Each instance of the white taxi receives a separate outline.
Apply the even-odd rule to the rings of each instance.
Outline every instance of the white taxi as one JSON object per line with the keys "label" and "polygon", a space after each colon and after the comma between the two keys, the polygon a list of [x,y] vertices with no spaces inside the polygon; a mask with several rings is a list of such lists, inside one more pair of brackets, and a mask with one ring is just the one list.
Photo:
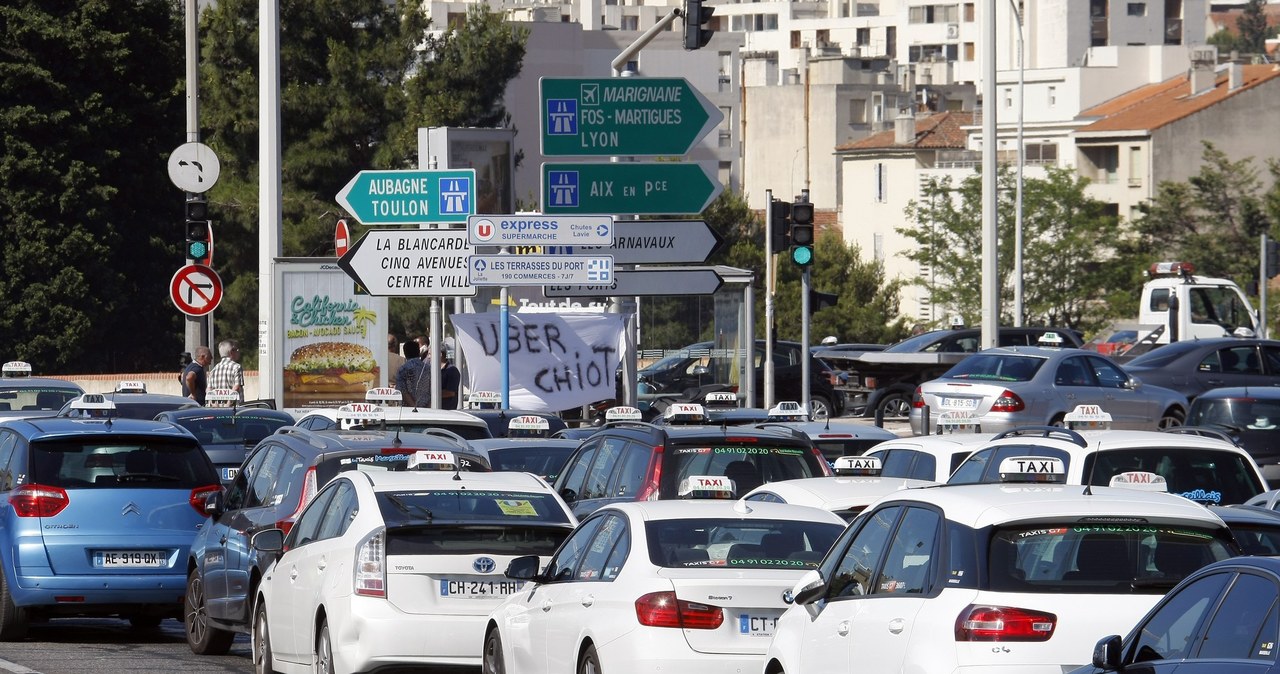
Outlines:
{"label": "white taxi", "polygon": [[259,588],[252,631],[254,661],[259,671],[304,672],[357,672],[389,666],[479,666],[485,619],[489,612],[522,585],[501,575],[510,560],[529,554],[551,555],[577,524],[567,506],[541,478],[527,473],[472,473],[433,469],[454,459],[446,451],[415,454],[408,471],[341,472],[315,496],[287,535],[275,528],[254,535],[253,546],[261,552],[283,552],[265,574]]}
{"label": "white taxi", "polygon": [[[1210,510],[1176,495],[1127,488],[1063,486],[1063,463],[1047,456],[1014,457],[1001,467],[1006,483],[903,490],[870,505],[839,539],[817,569],[793,588],[794,605],[781,616],[762,673],[914,672],[922,674],[987,671],[1060,674],[1084,663],[1094,643],[1104,635],[1127,632],[1173,585],[1200,566],[1235,555],[1238,550],[1224,522]],[[1119,479],[1140,484],[1157,481],[1148,474]]]}
{"label": "white taxi", "polygon": [[506,571],[509,578],[529,583],[493,611],[485,628],[483,672],[531,674],[570,672],[686,672],[735,674],[758,670],[777,620],[786,608],[785,595],[843,530],[843,521],[827,511],[796,505],[731,500],[732,487],[724,476],[691,476],[682,483],[682,493],[714,497],[703,501],[674,500],[610,504],[590,514],[543,568],[538,557],[517,558]]}
{"label": "white taxi", "polygon": [[826,509],[848,520],[852,520],[868,505],[884,496],[900,490],[938,484],[931,481],[881,476],[881,459],[867,456],[849,456],[836,459],[833,468],[837,476],[786,480],[767,483],[754,489],[743,497],[746,501],[763,501],[804,505]]}
{"label": "white taxi", "polygon": [[467,440],[493,437],[489,427],[482,419],[463,411],[420,408],[407,408],[400,405],[401,393],[394,388],[374,388],[366,392],[366,402],[349,404],[335,409],[327,408],[310,410],[301,415],[296,425],[312,431],[332,430],[377,429],[422,433],[437,429],[445,430]]}
{"label": "white taxi", "polygon": [[951,474],[974,450],[990,441],[996,434],[979,432],[976,418],[971,414],[947,412],[941,416],[937,428],[939,434],[898,438],[879,443],[868,450],[865,454],[880,458],[883,464],[882,475],[945,482]]}

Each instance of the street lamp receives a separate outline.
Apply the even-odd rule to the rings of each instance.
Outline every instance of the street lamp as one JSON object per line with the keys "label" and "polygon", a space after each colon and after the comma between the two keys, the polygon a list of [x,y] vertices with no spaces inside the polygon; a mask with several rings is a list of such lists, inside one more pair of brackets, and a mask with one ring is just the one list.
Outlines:
{"label": "street lamp", "polygon": [[1023,323],[1024,304],[1023,271],[1023,182],[1024,160],[1023,118],[1024,102],[1024,65],[1023,18],[1018,5],[1021,0],[1009,0],[1018,26],[1017,52],[1018,78],[1018,98],[1016,150],[1017,154],[1016,165],[1015,228],[1013,283],[1014,287],[1014,327],[1021,327]]}

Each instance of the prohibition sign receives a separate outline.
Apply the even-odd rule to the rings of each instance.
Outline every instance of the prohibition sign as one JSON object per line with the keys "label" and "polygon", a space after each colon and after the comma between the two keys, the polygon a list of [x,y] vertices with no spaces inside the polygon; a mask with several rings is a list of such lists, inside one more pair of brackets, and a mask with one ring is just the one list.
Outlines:
{"label": "prohibition sign", "polygon": [[207,266],[196,264],[188,264],[177,271],[171,281],[170,287],[171,299],[179,310],[190,316],[203,316],[212,312],[219,305],[223,292],[222,282],[216,272]]}

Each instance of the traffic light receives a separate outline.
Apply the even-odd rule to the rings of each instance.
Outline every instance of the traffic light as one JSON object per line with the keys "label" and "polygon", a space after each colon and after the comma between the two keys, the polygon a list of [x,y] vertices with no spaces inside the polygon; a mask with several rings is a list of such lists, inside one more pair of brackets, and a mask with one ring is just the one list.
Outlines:
{"label": "traffic light", "polygon": [[790,245],[790,229],[791,203],[774,199],[771,204],[772,213],[770,234],[771,238],[771,250],[775,253],[779,253],[787,249]]}
{"label": "traffic light", "polygon": [[808,200],[807,194],[798,197],[791,207],[791,219],[790,232],[791,256],[792,262],[798,266],[803,267],[812,266],[814,259],[814,228],[813,219],[814,215],[813,206]]}
{"label": "traffic light", "polygon": [[202,195],[195,195],[189,194],[185,206],[185,217],[186,239],[184,251],[185,257],[197,264],[204,264],[210,259],[212,243],[208,207],[208,203]]}
{"label": "traffic light", "polygon": [[685,0],[684,18],[685,22],[684,49],[689,50],[695,50],[707,45],[715,29],[703,26],[712,20],[715,11],[714,7],[703,7],[703,0]]}
{"label": "traffic light", "polygon": [[1268,240],[1266,247],[1266,272],[1267,278],[1273,278],[1280,274],[1280,241]]}
{"label": "traffic light", "polygon": [[839,295],[835,293],[828,293],[810,289],[809,294],[809,310],[811,314],[826,308],[836,307],[839,299]]}

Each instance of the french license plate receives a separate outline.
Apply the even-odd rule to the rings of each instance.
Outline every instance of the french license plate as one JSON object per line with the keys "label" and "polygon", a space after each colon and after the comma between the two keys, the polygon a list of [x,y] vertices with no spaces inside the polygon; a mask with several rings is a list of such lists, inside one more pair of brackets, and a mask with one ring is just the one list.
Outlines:
{"label": "french license plate", "polygon": [[440,597],[459,598],[465,599],[474,598],[505,597],[518,591],[522,586],[524,582],[511,580],[460,580],[440,579]]}
{"label": "french license plate", "polygon": [[977,407],[977,400],[973,398],[957,398],[943,397],[941,400],[941,406],[946,408],[965,409],[972,409]]}
{"label": "french license plate", "polygon": [[98,568],[154,568],[166,566],[167,562],[167,554],[162,551],[94,551],[93,556],[94,566]]}
{"label": "french license plate", "polygon": [[772,637],[778,620],[777,616],[754,616],[747,614],[740,614],[738,617],[738,630],[741,635],[753,637]]}
{"label": "french license plate", "polygon": [[239,468],[237,467],[225,467],[220,469],[221,471],[221,477],[222,481],[227,482],[233,481],[238,474]]}

